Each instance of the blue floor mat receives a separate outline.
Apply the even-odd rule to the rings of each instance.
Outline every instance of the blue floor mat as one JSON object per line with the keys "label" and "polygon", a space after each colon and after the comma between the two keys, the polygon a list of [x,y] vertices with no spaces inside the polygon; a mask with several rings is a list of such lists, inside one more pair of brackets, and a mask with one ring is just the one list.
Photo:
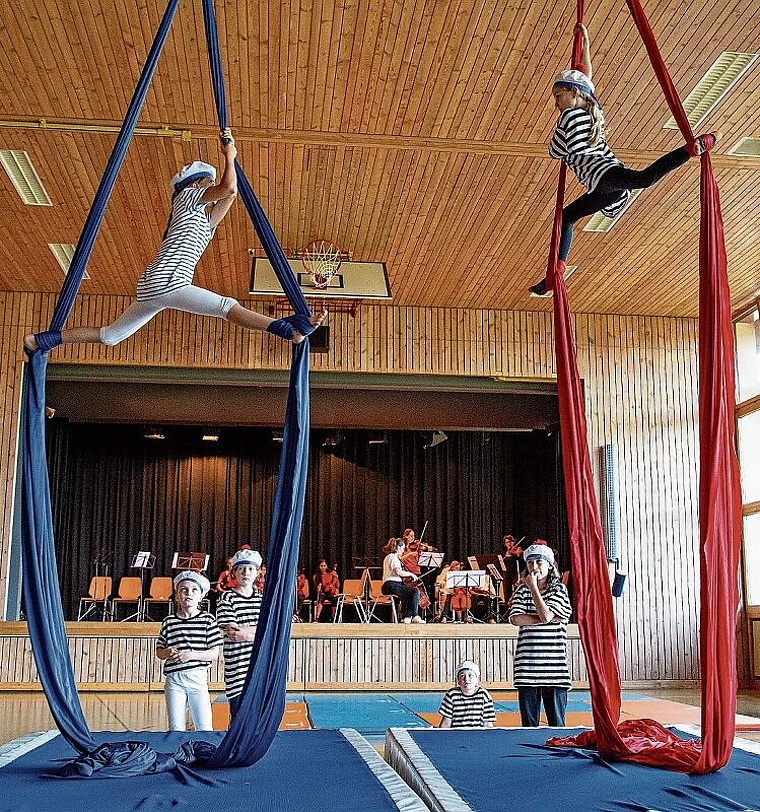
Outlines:
{"label": "blue floor mat", "polygon": [[380,734],[390,727],[424,728],[428,725],[394,697],[386,694],[321,694],[307,696],[308,712],[313,727],[323,729],[352,728],[363,734],[374,735]]}

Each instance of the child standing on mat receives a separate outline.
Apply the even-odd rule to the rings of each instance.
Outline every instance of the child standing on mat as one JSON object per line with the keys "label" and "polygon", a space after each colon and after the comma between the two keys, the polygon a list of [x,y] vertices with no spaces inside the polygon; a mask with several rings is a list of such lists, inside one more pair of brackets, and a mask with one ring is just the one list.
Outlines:
{"label": "child standing on mat", "polygon": [[510,622],[519,627],[514,669],[514,685],[517,689],[522,725],[526,727],[539,727],[542,699],[549,726],[564,726],[568,691],[572,686],[567,655],[567,624],[571,614],[571,607],[567,590],[556,569],[553,551],[545,542],[539,540],[527,548],[523,555],[527,570],[516,589],[509,616]]}
{"label": "child standing on mat", "polygon": [[[605,121],[592,79],[592,70],[588,30],[580,23],[576,27],[583,35],[582,70],[565,70],[558,75],[552,89],[555,106],[560,113],[555,133],[548,148],[551,158],[562,160],[589,191],[564,208],[558,256],[559,262],[557,271],[564,276],[573,236],[573,226],[581,218],[600,212],[610,218],[620,213],[628,203],[631,190],[648,188],[693,157],[698,156],[711,149],[721,136],[719,132],[701,135],[692,142],[665,155],[643,170],[635,170],[625,167],[608,146],[605,139]],[[530,288],[532,295],[549,296],[545,279]]]}
{"label": "child standing on mat", "polygon": [[254,640],[262,603],[261,595],[255,588],[255,583],[262,565],[262,557],[258,552],[249,548],[238,550],[231,560],[231,569],[233,580],[231,588],[222,593],[217,606],[217,621],[224,635],[223,653],[224,662],[225,693],[228,700],[231,720],[237,713],[253,649]]}
{"label": "child standing on mat", "polygon": [[493,728],[495,720],[494,703],[488,691],[479,684],[480,672],[478,665],[472,661],[464,661],[458,666],[456,676],[456,686],[448,690],[444,696],[438,711],[442,718],[439,728],[459,728],[466,727]]}
{"label": "child standing on mat", "polygon": [[209,731],[213,729],[210,697],[208,689],[208,671],[211,663],[217,659],[222,641],[221,633],[213,616],[200,610],[200,603],[210,589],[210,583],[205,577],[194,571],[182,571],[174,579],[176,610],[162,621],[157,641],[156,656],[164,662],[165,694],[170,730],[187,730],[187,712],[189,708],[195,730]]}
{"label": "child standing on mat", "polygon": [[83,327],[27,335],[24,340],[25,348],[30,352],[41,350],[45,352],[61,344],[80,343],[101,343],[108,346],[115,345],[131,336],[163,310],[172,309],[200,315],[223,318],[245,329],[267,331],[298,344],[321,323],[325,316],[325,311],[310,318],[299,314],[276,320],[242,307],[235,299],[223,296],[192,284],[196,266],[220,223],[232,206],[237,195],[237,180],[235,165],[237,151],[231,131],[228,127],[221,134],[221,146],[225,164],[220,182],[216,184],[216,169],[207,163],[195,161],[181,168],[171,181],[172,190],[171,215],[157,255],[139,279],[137,287],[137,300],[112,324],[102,327]]}

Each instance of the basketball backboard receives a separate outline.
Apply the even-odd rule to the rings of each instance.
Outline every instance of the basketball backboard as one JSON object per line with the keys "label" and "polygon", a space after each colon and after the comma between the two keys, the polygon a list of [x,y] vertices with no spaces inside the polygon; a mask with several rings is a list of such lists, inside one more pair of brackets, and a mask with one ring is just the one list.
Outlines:
{"label": "basketball backboard", "polygon": [[[317,297],[327,301],[331,299],[363,300],[361,299],[388,300],[392,299],[385,262],[372,262],[342,261],[337,272],[323,288],[317,287],[306,270],[300,258],[288,260],[305,297]],[[284,296],[283,290],[268,259],[264,257],[254,256],[252,262],[251,281],[249,294],[259,296]]]}

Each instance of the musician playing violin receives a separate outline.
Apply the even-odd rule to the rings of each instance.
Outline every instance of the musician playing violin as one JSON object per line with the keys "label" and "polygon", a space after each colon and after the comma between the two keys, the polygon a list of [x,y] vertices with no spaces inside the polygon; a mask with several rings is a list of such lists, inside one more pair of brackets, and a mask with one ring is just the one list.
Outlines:
{"label": "musician playing violin", "polygon": [[400,538],[391,538],[383,549],[385,556],[383,563],[383,573],[382,594],[387,595],[393,595],[400,598],[404,606],[405,614],[403,622],[407,624],[414,623],[418,624],[426,622],[419,614],[420,591],[413,586],[405,584],[403,578],[410,578],[417,581],[418,575],[403,567],[402,558],[405,551],[405,541]]}

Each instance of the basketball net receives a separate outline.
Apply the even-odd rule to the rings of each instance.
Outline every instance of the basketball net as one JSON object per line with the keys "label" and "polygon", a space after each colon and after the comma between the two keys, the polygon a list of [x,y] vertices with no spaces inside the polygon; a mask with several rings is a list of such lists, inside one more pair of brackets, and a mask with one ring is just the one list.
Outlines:
{"label": "basketball net", "polygon": [[301,255],[301,261],[315,287],[322,290],[327,288],[331,279],[336,275],[341,263],[341,252],[338,246],[327,240],[321,239],[312,241],[306,246]]}

